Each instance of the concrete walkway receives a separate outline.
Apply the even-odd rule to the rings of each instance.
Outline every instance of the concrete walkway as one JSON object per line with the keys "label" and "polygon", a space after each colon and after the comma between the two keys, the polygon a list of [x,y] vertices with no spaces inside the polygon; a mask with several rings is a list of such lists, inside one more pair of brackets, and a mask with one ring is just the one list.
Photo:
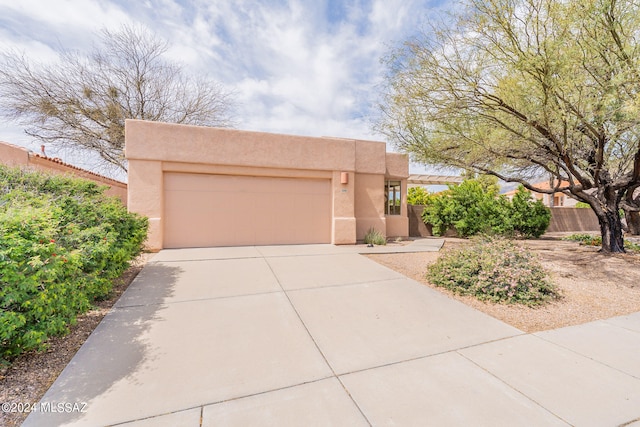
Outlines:
{"label": "concrete walkway", "polygon": [[[86,342],[41,401],[48,413],[32,412],[24,426],[81,425],[172,426],[471,426],[640,426],[640,313],[536,334],[526,334],[382,266],[354,252],[354,248],[325,245],[252,247],[164,250],[153,258]],[[442,241],[429,238],[420,250],[437,250]]]}

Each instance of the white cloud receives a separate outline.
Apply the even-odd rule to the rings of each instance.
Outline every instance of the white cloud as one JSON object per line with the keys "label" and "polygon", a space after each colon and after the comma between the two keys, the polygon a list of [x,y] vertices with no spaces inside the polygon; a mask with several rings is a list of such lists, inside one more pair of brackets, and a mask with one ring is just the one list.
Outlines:
{"label": "white cloud", "polygon": [[81,30],[92,31],[99,27],[115,28],[124,23],[131,22],[131,17],[117,5],[108,1],[84,0],[47,0],[45,8],[41,0],[23,0],[19,1],[9,0],[0,0],[0,9],[5,16],[19,16],[23,23],[33,22],[39,24],[42,30],[49,29],[57,30],[59,35],[65,32],[73,32]]}
{"label": "white cloud", "polygon": [[58,52],[49,45],[38,40],[25,37],[15,38],[6,28],[0,27],[0,52],[14,51],[28,53],[29,57],[34,58],[42,62],[50,62],[58,58]]}
{"label": "white cloud", "polygon": [[[218,2],[200,13],[208,13],[212,32],[221,31],[227,39],[213,47],[227,72],[221,71],[220,75],[244,76],[235,82],[243,104],[242,127],[269,131],[301,134],[326,135],[332,131],[341,136],[371,136],[368,126],[360,117],[372,101],[373,85],[379,81],[380,70],[379,59],[385,50],[386,30],[376,20],[363,23],[355,19],[366,19],[370,16],[376,17],[383,13],[365,14],[361,8],[347,7],[348,13],[340,23],[326,23],[322,3],[295,2],[267,6],[250,2],[235,3],[233,9]],[[228,52],[225,42],[234,47],[234,52]],[[336,125],[340,122],[346,123],[343,129]],[[352,122],[357,117],[357,126]]]}
{"label": "white cloud", "polygon": [[270,0],[147,0],[140,2],[125,0],[48,0],[46,9],[39,0],[0,0],[0,47],[17,46],[36,56],[49,57],[59,45],[72,49],[87,49],[93,32],[103,26],[113,29],[125,23],[141,23],[168,40],[173,45],[168,54],[171,58],[182,62],[195,73],[205,73],[236,91],[240,105],[237,115],[242,129],[303,135],[381,139],[371,131],[367,118],[376,99],[376,86],[382,79],[384,70],[379,61],[390,46],[406,37],[408,31],[416,31],[427,11],[429,0]]}

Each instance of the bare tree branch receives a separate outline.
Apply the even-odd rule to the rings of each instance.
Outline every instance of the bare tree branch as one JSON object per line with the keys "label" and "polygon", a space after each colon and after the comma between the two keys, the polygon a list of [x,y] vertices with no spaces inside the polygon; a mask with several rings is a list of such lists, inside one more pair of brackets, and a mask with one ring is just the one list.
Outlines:
{"label": "bare tree branch", "polygon": [[62,52],[56,63],[38,63],[31,61],[23,54],[16,52],[6,52],[0,55],[0,114],[23,125],[27,134],[43,142],[66,146],[79,146],[97,153],[106,163],[115,165],[126,172],[126,161],[123,154],[125,120],[130,118],[166,122],[225,127],[232,126],[233,95],[220,84],[205,77],[193,77],[187,74],[181,66],[164,58],[168,43],[142,28],[124,26],[117,32],[102,30],[99,45],[87,55],[74,52]]}
{"label": "bare tree branch", "polygon": [[[387,61],[390,67],[380,118],[375,127],[401,149],[423,163],[458,167],[495,176],[506,181],[518,182],[531,190],[550,194],[561,191],[589,204],[600,220],[604,251],[624,251],[619,207],[634,209],[637,197],[628,195],[640,184],[640,33],[640,3],[605,0],[584,0],[580,2],[559,2],[551,0],[467,0],[454,22],[441,24],[422,39],[414,39],[392,52]],[[556,182],[549,190],[536,187],[530,177],[544,172]]]}

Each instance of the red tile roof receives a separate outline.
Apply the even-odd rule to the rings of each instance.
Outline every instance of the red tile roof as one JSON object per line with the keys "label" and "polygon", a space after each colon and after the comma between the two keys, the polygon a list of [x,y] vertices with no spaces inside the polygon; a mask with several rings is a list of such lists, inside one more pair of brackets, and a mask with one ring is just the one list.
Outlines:
{"label": "red tile roof", "polygon": [[78,172],[77,175],[83,175],[97,178],[107,183],[111,183],[123,185],[126,185],[126,183],[99,174],[62,161],[60,158],[54,158],[41,154],[33,152],[27,148],[6,142],[0,140],[0,144],[8,146],[12,148],[26,152],[29,158],[33,158],[34,157],[40,159],[45,162],[53,163]]}

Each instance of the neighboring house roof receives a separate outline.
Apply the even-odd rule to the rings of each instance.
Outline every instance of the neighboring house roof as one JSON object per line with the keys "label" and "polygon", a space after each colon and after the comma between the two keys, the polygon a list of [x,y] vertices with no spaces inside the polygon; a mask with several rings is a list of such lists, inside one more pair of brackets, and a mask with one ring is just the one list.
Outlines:
{"label": "neighboring house roof", "polygon": [[[548,180],[544,181],[543,181],[532,184],[535,188],[537,188],[541,190],[549,190],[552,188]],[[514,189],[504,193],[504,195],[508,196],[512,196],[516,194],[517,190],[518,189]],[[569,184],[568,181],[561,181],[561,186]],[[557,192],[554,194],[563,194],[565,193]]]}
{"label": "neighboring house roof", "polygon": [[85,176],[86,175],[97,178],[106,183],[122,184],[127,185],[124,182],[87,170],[65,162],[58,158],[54,158],[31,152],[30,154],[34,157],[41,159],[45,161],[60,165],[66,168],[71,169],[78,172],[78,176],[79,175]]}
{"label": "neighboring house roof", "polygon": [[[540,189],[543,190],[549,190],[552,188],[550,183],[547,179],[546,181],[539,182],[534,184],[535,187]],[[561,181],[559,186],[556,181],[554,181],[554,187],[560,187],[568,185],[570,183],[567,181]]]}
{"label": "neighboring house roof", "polygon": [[127,185],[125,183],[73,165],[65,162],[58,158],[49,157],[44,154],[35,153],[27,148],[2,141],[0,141],[0,153],[7,154],[0,156],[0,162],[11,165],[27,165],[32,164],[46,167],[51,165],[53,169],[60,170],[65,170],[76,175],[90,179],[95,178],[106,184]]}
{"label": "neighboring house roof", "polygon": [[123,204],[127,205],[128,201],[127,190],[127,183],[122,182],[96,173],[64,162],[61,159],[48,157],[44,152],[44,147],[42,154],[35,153],[24,147],[0,141],[0,163],[10,166],[28,167],[49,172],[49,173],[68,174],[93,181],[109,187],[105,192],[105,194],[119,197]]}

